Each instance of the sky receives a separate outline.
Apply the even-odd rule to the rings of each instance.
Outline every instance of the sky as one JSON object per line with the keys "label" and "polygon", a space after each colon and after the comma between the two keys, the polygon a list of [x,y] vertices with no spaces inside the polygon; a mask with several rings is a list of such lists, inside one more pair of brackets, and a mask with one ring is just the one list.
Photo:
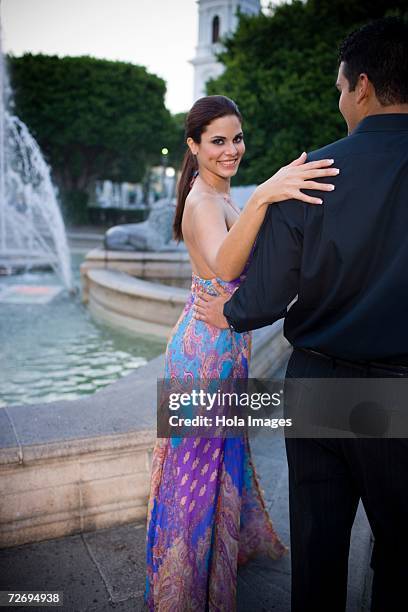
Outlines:
{"label": "sky", "polygon": [[198,26],[198,8],[195,0],[1,0],[3,51],[19,56],[25,52],[65,55],[89,55],[99,58],[127,61],[144,66],[151,72],[163,78],[167,83],[166,106],[174,113],[188,110],[193,102],[193,67],[188,61],[194,57]]}

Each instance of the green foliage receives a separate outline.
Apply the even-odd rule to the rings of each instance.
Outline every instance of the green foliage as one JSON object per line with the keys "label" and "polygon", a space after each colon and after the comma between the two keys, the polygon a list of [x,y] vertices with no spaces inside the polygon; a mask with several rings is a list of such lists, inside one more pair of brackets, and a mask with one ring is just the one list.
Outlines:
{"label": "green foliage", "polygon": [[207,88],[208,94],[225,94],[236,101],[244,117],[244,128],[247,151],[238,176],[241,184],[258,183],[267,178],[281,166],[299,156],[302,151],[315,149],[346,135],[346,126],[338,110],[338,95],[335,85],[338,64],[337,57],[339,44],[346,34],[363,23],[386,14],[403,14],[407,0],[374,0],[369,2],[360,0],[294,0],[289,4],[283,4],[271,10],[269,15],[261,14],[254,16],[240,15],[239,26],[232,38],[225,40],[225,51],[218,57],[225,66],[225,72],[218,78],[209,82]]}
{"label": "green foliage", "polygon": [[70,189],[68,190],[63,190],[60,192],[63,208],[62,212],[65,220],[69,221],[70,224],[77,225],[84,225],[89,222],[87,205],[88,201],[88,193],[81,190]]}
{"label": "green foliage", "polygon": [[116,181],[141,181],[148,165],[160,163],[161,148],[165,145],[165,141],[175,130],[171,116],[164,104],[165,84],[163,80],[147,72],[145,68],[126,63],[101,60],[88,57],[63,57],[27,54],[18,58],[10,56],[9,61],[12,83],[15,95],[15,111],[28,126],[38,141],[53,170],[54,177],[63,195],[65,206],[75,218],[81,217],[80,211],[85,205],[84,194],[88,193],[96,179],[110,179]]}
{"label": "green foliage", "polygon": [[184,123],[185,125],[186,112],[178,113],[172,116],[171,121],[171,129],[166,141],[169,152],[169,165],[177,169],[180,168],[186,147],[185,140],[185,130]]}

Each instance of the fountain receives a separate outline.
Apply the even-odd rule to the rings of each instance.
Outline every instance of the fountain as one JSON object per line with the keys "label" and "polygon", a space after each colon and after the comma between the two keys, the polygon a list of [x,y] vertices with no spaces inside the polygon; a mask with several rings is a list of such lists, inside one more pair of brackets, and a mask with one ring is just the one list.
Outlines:
{"label": "fountain", "polygon": [[21,269],[26,270],[34,267],[51,266],[67,289],[72,289],[70,257],[63,221],[50,175],[50,170],[43,157],[39,146],[24,123],[10,111],[12,106],[11,91],[8,81],[4,57],[2,51],[0,30],[0,273],[12,273]]}

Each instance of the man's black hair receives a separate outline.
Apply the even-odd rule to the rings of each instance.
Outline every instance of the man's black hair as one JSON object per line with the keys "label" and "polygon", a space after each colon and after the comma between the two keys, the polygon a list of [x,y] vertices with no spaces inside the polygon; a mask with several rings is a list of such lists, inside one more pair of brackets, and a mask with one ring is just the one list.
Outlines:
{"label": "man's black hair", "polygon": [[377,99],[383,106],[408,103],[408,23],[397,17],[387,17],[370,22],[352,33],[342,42],[339,52],[339,63],[344,62],[344,74],[349,83],[349,91],[354,91],[360,74],[365,73],[374,87]]}

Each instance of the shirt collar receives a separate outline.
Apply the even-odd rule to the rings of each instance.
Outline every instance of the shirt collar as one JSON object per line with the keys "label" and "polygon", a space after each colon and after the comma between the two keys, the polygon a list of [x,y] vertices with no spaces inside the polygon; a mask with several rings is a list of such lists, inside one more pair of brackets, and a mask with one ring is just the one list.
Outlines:
{"label": "shirt collar", "polygon": [[408,130],[408,113],[388,113],[390,114],[369,115],[362,120],[353,131],[353,135],[357,133],[366,132],[391,131],[403,131]]}

